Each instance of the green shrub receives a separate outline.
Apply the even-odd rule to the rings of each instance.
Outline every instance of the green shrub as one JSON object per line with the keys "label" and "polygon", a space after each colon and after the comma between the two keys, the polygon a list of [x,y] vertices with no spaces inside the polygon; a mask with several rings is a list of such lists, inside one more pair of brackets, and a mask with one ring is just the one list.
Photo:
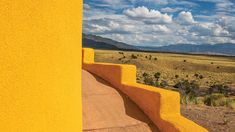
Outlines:
{"label": "green shrub", "polygon": [[144,78],[144,83],[148,85],[152,85],[153,86],[154,85],[154,81],[153,78],[146,76]]}
{"label": "green shrub", "polygon": [[225,96],[229,96],[228,95],[231,90],[227,85],[219,84],[215,84],[211,86],[210,87],[208,90],[208,92],[209,94],[218,93],[224,94]]}
{"label": "green shrub", "polygon": [[233,101],[228,101],[227,104],[228,107],[234,109],[235,109],[235,100],[231,100]]}
{"label": "green shrub", "polygon": [[167,86],[169,86],[168,82],[164,80],[162,80],[160,84],[160,87],[164,87],[163,88]]}
{"label": "green shrub", "polygon": [[137,55],[136,57],[133,53],[131,56],[132,59],[137,59]]}
{"label": "green shrub", "polygon": [[176,80],[178,77],[179,79],[179,75],[175,75]]}
{"label": "green shrub", "polygon": [[181,95],[180,102],[182,104],[195,104],[196,100],[196,98],[193,98],[189,95],[183,95],[182,97]]}
{"label": "green shrub", "polygon": [[204,78],[203,75],[199,75],[199,78],[202,79]]}
{"label": "green shrub", "polygon": [[148,74],[148,73],[145,72],[141,75],[144,77],[150,76]]}
{"label": "green shrub", "polygon": [[194,75],[197,79],[199,75],[199,74],[195,73]]}
{"label": "green shrub", "polygon": [[204,97],[197,97],[195,100],[195,104],[200,105],[204,105]]}
{"label": "green shrub", "polygon": [[188,100],[194,100],[198,93],[199,87],[199,85],[194,81],[189,82],[188,80],[183,80],[185,81],[181,81],[175,84],[174,87],[178,89],[180,93],[181,97],[188,96],[186,97],[190,99]]}
{"label": "green shrub", "polygon": [[206,105],[211,106],[223,106],[227,105],[227,100],[225,96],[223,94],[219,93],[213,93],[215,94],[208,95],[205,97],[204,102]]}
{"label": "green shrub", "polygon": [[154,76],[157,80],[158,81],[161,75],[161,73],[160,72],[156,72],[154,75]]}

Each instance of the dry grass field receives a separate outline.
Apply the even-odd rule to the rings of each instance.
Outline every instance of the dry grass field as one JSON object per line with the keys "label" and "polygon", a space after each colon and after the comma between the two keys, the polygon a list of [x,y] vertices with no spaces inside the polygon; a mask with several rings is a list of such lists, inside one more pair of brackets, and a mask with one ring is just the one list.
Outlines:
{"label": "dry grass field", "polygon": [[[100,50],[95,50],[95,61],[100,62],[108,62],[122,64],[132,64],[137,66],[137,81],[143,83],[143,76],[142,76],[144,72],[148,73],[152,78],[156,72],[160,72],[161,74],[159,81],[163,80],[167,82],[171,87],[179,80],[185,79],[190,80],[195,80],[199,85],[201,89],[209,87],[214,84],[225,84],[234,89],[235,87],[235,57],[222,57],[212,56],[190,55],[179,54],[167,53],[159,53],[137,52],[120,51]],[[136,56],[138,58],[133,58],[132,55]],[[198,74],[198,77],[195,76],[195,74]],[[151,60],[150,58],[151,55]]]}
{"label": "dry grass field", "polygon": [[[186,117],[201,125],[207,129],[212,132],[231,132],[235,130],[235,68],[235,57],[209,56],[184,54],[164,53],[137,52],[123,51],[99,50],[95,50],[95,62],[107,62],[121,64],[132,64],[137,66],[137,82],[173,90],[180,91],[180,90],[174,87],[178,82],[182,82],[186,80],[190,83],[182,83],[178,86],[189,88],[190,92],[186,94],[181,95],[181,113]],[[225,86],[230,89],[229,95],[223,91],[220,93],[208,93],[208,90],[213,86],[219,86],[218,89],[221,88],[226,90]],[[195,101],[188,101],[192,99]],[[199,93],[195,93],[196,90]]]}

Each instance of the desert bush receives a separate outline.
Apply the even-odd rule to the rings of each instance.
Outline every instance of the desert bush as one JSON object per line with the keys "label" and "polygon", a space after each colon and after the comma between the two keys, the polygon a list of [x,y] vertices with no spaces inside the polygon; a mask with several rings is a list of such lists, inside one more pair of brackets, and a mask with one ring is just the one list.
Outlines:
{"label": "desert bush", "polygon": [[176,80],[178,77],[179,79],[179,75],[175,75]]}
{"label": "desert bush", "polygon": [[204,78],[203,75],[199,75],[199,78],[202,79]]}
{"label": "desert bush", "polygon": [[122,52],[117,52],[120,54],[125,54]]}
{"label": "desert bush", "polygon": [[162,80],[160,84],[160,87],[164,87],[163,88],[167,86],[169,86],[168,82],[164,80]]}
{"label": "desert bush", "polygon": [[195,104],[195,99],[197,98],[192,98],[188,95],[183,95],[182,97],[181,95],[180,102],[182,104]]}
{"label": "desert bush", "polygon": [[207,95],[204,100],[204,102],[206,105],[213,106],[225,106],[227,104],[227,100],[225,96],[223,94],[219,93],[212,93],[214,94]]}
{"label": "desert bush", "polygon": [[199,74],[195,73],[194,75],[197,79],[199,76]]}
{"label": "desert bush", "polygon": [[211,64],[214,64],[212,61]]}
{"label": "desert bush", "polygon": [[195,104],[200,105],[204,105],[204,97],[196,97],[195,102]]}
{"label": "desert bush", "polygon": [[155,81],[155,85],[156,87],[160,87],[160,85],[159,81]]}
{"label": "desert bush", "polygon": [[232,109],[235,109],[235,100],[230,100],[232,101],[227,101],[227,106]]}
{"label": "desert bush", "polygon": [[216,93],[220,93],[226,96],[228,96],[228,95],[231,90],[227,85],[219,84],[215,84],[209,87],[211,88],[208,89],[208,93],[211,94]]}
{"label": "desert bush", "polygon": [[132,59],[137,59],[137,55],[136,57],[133,53],[131,56]]}
{"label": "desert bush", "polygon": [[187,62],[187,60],[183,60],[183,62]]}
{"label": "desert bush", "polygon": [[157,60],[156,56],[154,59],[155,60]]}
{"label": "desert bush", "polygon": [[161,73],[160,72],[156,72],[154,75],[154,76],[157,80],[158,81],[161,75]]}
{"label": "desert bush", "polygon": [[152,55],[149,55],[149,60],[153,59],[152,58]]}
{"label": "desert bush", "polygon": [[148,75],[149,74],[145,72],[141,75],[144,77],[147,77]]}
{"label": "desert bush", "polygon": [[144,78],[144,83],[148,85],[154,85],[154,81],[152,77],[146,76]]}
{"label": "desert bush", "polygon": [[117,59],[120,61],[123,59],[121,58]]}
{"label": "desert bush", "polygon": [[188,100],[195,100],[196,95],[197,96],[199,88],[199,85],[194,81],[189,82],[188,80],[183,80],[185,81],[181,81],[175,84],[174,87],[178,89],[180,93],[182,99],[183,98],[184,98]]}
{"label": "desert bush", "polygon": [[145,58],[148,58],[146,55]]}
{"label": "desert bush", "polygon": [[217,66],[217,70],[218,69],[221,67]]}

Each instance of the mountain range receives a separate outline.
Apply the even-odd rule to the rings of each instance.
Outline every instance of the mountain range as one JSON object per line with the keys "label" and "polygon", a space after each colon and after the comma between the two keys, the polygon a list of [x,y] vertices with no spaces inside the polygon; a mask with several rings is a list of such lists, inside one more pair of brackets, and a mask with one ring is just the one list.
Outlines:
{"label": "mountain range", "polygon": [[117,50],[121,50],[138,51],[142,51],[161,52],[167,52],[186,53],[195,54],[218,55],[235,56],[235,44],[230,43],[218,44],[201,44],[197,45],[189,44],[177,44],[158,47],[149,46],[135,46],[131,45],[121,42],[116,41],[108,38],[100,37],[101,36],[83,34],[82,43],[83,41],[83,47],[87,47],[97,49]]}

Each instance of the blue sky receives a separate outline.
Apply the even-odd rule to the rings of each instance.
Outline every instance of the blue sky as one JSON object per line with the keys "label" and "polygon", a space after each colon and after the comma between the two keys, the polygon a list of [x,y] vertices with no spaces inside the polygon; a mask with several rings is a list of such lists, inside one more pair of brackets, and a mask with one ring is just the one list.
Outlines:
{"label": "blue sky", "polygon": [[118,41],[127,43],[132,45],[145,46],[160,46],[174,44],[202,44],[235,43],[235,0],[84,0],[83,21],[83,31],[84,33],[97,35],[113,39]]}

